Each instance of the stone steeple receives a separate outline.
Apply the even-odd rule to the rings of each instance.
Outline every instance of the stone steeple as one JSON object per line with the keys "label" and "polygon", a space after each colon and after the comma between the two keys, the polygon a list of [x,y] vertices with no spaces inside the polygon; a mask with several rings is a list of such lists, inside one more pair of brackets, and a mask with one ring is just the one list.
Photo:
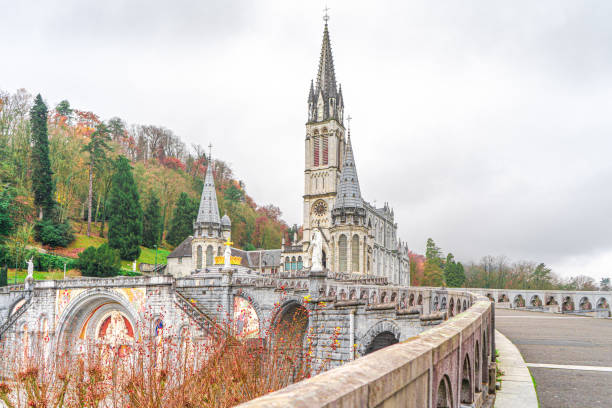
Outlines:
{"label": "stone steeple", "polygon": [[342,97],[337,85],[328,26],[326,21],[324,28],[323,38],[316,84],[313,88],[312,81],[308,99],[309,109],[309,122],[321,122],[331,119],[335,119],[342,123],[343,119],[343,102]]}
{"label": "stone steeple", "polygon": [[220,231],[221,221],[218,206],[215,186],[212,167],[212,160],[209,160],[209,165],[206,172],[197,218],[194,226],[196,230],[196,236],[199,229],[204,230],[205,234],[212,229],[215,234]]}
{"label": "stone steeple", "polygon": [[340,179],[337,190],[337,194],[334,206],[334,210],[339,209],[359,208],[363,209],[365,208],[362,200],[352,146],[349,129],[344,155]]}

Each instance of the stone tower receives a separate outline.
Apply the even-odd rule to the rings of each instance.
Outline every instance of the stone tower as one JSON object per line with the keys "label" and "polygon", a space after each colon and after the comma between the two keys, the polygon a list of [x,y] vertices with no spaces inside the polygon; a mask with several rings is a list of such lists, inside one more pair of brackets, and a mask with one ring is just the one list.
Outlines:
{"label": "stone tower", "polygon": [[349,130],[340,179],[338,184],[336,198],[331,213],[332,220],[331,233],[331,244],[333,264],[333,269],[340,272],[357,272],[364,273],[367,269],[366,264],[368,260],[367,253],[369,244],[368,239],[368,228],[366,224],[366,209],[361,194],[354,157]]}
{"label": "stone tower", "polygon": [[229,218],[226,214],[221,220],[219,213],[212,166],[212,160],[211,158],[206,172],[197,219],[194,223],[194,234],[192,242],[192,258],[194,270],[200,270],[208,266],[214,265],[214,256],[222,256],[223,252],[223,243],[227,240],[231,238],[231,223]]}
{"label": "stone tower", "polygon": [[325,265],[330,255],[331,236],[330,232],[331,222],[331,209],[334,205],[343,157],[345,140],[345,129],[343,124],[344,105],[341,88],[336,81],[327,20],[324,27],[322,46],[316,83],[311,82],[308,100],[308,119],[306,125],[305,150],[305,162],[303,224],[303,249],[306,253],[310,245],[310,236],[313,229],[318,228],[322,233],[324,239],[323,246],[323,261]]}

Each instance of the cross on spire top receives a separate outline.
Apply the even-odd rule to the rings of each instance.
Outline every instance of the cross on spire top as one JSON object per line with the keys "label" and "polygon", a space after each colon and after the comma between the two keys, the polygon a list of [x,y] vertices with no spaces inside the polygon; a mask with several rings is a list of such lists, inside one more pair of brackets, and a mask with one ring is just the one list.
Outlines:
{"label": "cross on spire top", "polygon": [[347,118],[348,125],[348,129],[350,132],[350,123],[352,119],[352,116],[349,114]]}
{"label": "cross on spire top", "polygon": [[330,9],[330,8],[326,6],[323,10],[325,14],[324,13],[323,20],[324,20],[326,24],[330,17],[329,18],[328,12]]}
{"label": "cross on spire top", "polygon": [[213,147],[212,143],[209,143],[208,148],[209,146],[209,158],[207,159],[211,160],[212,156],[212,147]]}

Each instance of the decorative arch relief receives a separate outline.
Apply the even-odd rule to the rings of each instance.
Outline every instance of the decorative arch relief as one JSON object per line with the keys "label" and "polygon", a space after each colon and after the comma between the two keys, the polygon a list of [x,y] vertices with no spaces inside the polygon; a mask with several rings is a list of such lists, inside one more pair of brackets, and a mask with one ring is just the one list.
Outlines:
{"label": "decorative arch relief", "polygon": [[369,344],[373,341],[375,337],[381,333],[386,332],[391,332],[399,342],[401,334],[401,332],[399,328],[396,323],[390,320],[383,320],[378,322],[368,329],[368,330],[364,335],[359,338],[358,345],[358,351],[362,356],[366,354],[367,348]]}

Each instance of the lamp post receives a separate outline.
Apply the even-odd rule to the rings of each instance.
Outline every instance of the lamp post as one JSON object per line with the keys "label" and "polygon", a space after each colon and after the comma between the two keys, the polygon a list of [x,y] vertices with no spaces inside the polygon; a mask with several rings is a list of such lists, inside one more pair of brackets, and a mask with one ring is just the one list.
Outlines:
{"label": "lamp post", "polygon": [[154,269],[157,273],[157,255],[158,245],[156,244],[154,245],[155,249],[155,267]]}

